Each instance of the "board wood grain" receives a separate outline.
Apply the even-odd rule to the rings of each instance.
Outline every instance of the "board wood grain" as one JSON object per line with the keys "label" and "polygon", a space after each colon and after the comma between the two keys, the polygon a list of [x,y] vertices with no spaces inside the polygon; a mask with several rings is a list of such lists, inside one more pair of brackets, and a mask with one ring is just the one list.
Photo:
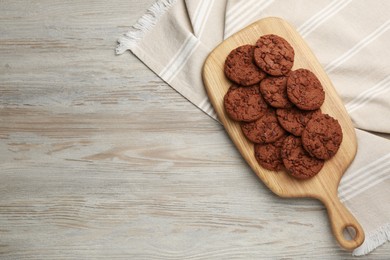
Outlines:
{"label": "board wood grain", "polygon": [[[230,137],[244,158],[256,174],[273,192],[282,197],[308,197],[315,198],[323,202],[326,206],[334,235],[342,247],[350,250],[359,246],[364,240],[364,233],[359,223],[340,201],[337,195],[337,190],[341,177],[354,158],[357,150],[357,145],[355,133],[352,123],[341,100],[326,73],[308,46],[296,30],[284,20],[274,17],[270,17],[258,21],[243,29],[224,41],[211,52],[204,64],[203,73],[203,78],[208,95],[213,106]],[[322,84],[326,94],[325,101],[321,108],[322,112],[330,115],[338,120],[343,130],[343,140],[339,150],[333,158],[327,161],[318,175],[308,180],[298,180],[281,171],[276,173],[262,168],[257,162],[254,156],[254,145],[242,134],[239,123],[229,119],[224,110],[223,103],[224,96],[231,84],[225,76],[223,70],[225,60],[230,51],[243,44],[254,44],[259,37],[265,34],[276,34],[286,39],[293,47],[295,51],[295,59],[293,69],[305,68],[314,72]],[[345,227],[352,227],[357,232],[353,239],[347,240],[343,234]]]}

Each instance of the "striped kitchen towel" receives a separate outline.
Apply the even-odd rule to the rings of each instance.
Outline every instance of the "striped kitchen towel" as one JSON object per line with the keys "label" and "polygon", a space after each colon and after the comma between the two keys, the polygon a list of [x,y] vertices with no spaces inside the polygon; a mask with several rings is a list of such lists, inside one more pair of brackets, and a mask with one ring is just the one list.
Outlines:
{"label": "striped kitchen towel", "polygon": [[[356,255],[365,255],[390,239],[390,83],[390,50],[388,46],[390,42],[390,1],[384,0],[346,0],[320,1],[302,0],[291,1],[285,0],[158,0],[120,40],[116,50],[119,55],[129,49],[152,70],[171,86],[191,102],[213,118],[216,116],[209,102],[203,86],[201,75],[202,65],[210,51],[218,44],[228,37],[256,20],[270,16],[277,16],[283,18],[296,27],[321,62],[343,100],[356,128],[358,143],[358,152],[354,161],[342,178],[339,188],[339,197],[359,221],[366,233],[365,242],[352,253]],[[380,137],[371,133],[379,133],[388,138]]]}

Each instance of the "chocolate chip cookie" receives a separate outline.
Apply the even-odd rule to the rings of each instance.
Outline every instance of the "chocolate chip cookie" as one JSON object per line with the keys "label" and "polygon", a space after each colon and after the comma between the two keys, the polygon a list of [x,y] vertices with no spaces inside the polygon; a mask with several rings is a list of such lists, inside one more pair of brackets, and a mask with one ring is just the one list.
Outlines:
{"label": "chocolate chip cookie", "polygon": [[293,103],[299,108],[303,110],[312,110],[319,109],[323,103],[325,98],[325,93],[321,84],[315,74],[310,71],[306,69],[297,69],[299,70],[292,71],[289,76],[287,82],[287,93],[289,100]]}
{"label": "chocolate chip cookie", "polygon": [[224,107],[226,112],[230,118],[236,121],[243,121],[248,122],[253,121],[261,117],[264,113],[268,106],[263,99],[259,92],[258,84],[247,87],[240,86],[233,84],[225,95],[224,98]]}
{"label": "chocolate chip cookie", "polygon": [[262,70],[255,65],[254,60],[254,52],[255,46],[249,45],[244,45],[235,49],[230,52],[225,61],[224,68],[224,72],[227,78],[240,85],[249,86],[260,82],[266,75]]}
{"label": "chocolate chip cookie", "polygon": [[260,91],[264,98],[267,103],[273,107],[278,108],[287,108],[292,106],[292,104],[289,100],[287,94],[287,78],[286,76],[276,77],[269,76],[264,79],[260,82]]}
{"label": "chocolate chip cookie", "polygon": [[320,171],[324,164],[324,160],[318,159],[312,156],[304,149],[302,145],[301,138],[290,135],[285,139],[282,147],[281,154],[282,160],[285,167],[288,171],[290,175],[296,178],[301,179],[307,179],[312,177],[316,175]]}
{"label": "chocolate chip cookie", "polygon": [[281,156],[281,149],[284,141],[287,136],[288,135],[283,135],[283,136],[275,141],[276,142],[265,144],[255,144],[254,149],[255,153],[255,157],[259,164],[263,167],[270,170],[277,171],[281,170],[283,167],[283,162]]}
{"label": "chocolate chip cookie", "polygon": [[254,57],[256,65],[269,74],[275,76],[287,75],[290,71],[293,66],[294,58],[294,50],[290,44],[284,39],[276,35],[268,34],[269,35],[264,35],[259,38],[256,43],[256,48],[254,51]]}
{"label": "chocolate chip cookie", "polygon": [[284,129],[278,123],[275,111],[270,108],[265,111],[264,115],[255,121],[247,123],[241,123],[241,128],[244,134],[248,139],[254,143],[270,143],[275,141],[284,135],[285,133]]}
{"label": "chocolate chip cookie", "polygon": [[342,141],[343,136],[341,127],[337,120],[326,114],[321,114],[323,115],[317,116],[309,121],[302,134],[302,140],[303,146],[308,153],[313,156],[320,159],[329,159],[335,155],[339,148]]}
{"label": "chocolate chip cookie", "polygon": [[287,131],[291,133],[296,136],[301,136],[303,131],[309,120],[313,117],[321,114],[321,113],[320,109],[314,110],[308,111],[310,110],[301,110],[294,106],[294,107],[289,108],[285,109],[277,109],[276,112],[278,120],[281,126]]}

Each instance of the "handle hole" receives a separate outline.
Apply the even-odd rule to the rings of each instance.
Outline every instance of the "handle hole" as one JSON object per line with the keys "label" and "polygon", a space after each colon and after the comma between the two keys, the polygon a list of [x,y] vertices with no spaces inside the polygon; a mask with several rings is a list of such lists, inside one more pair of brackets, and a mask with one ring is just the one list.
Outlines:
{"label": "handle hole", "polygon": [[350,225],[346,226],[345,226],[343,230],[343,235],[345,239],[349,241],[354,240],[357,234],[356,233],[356,228]]}

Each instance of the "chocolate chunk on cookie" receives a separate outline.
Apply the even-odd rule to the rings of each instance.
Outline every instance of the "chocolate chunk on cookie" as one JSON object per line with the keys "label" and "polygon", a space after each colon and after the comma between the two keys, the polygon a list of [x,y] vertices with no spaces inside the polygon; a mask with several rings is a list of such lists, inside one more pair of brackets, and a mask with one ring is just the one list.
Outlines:
{"label": "chocolate chunk on cookie", "polygon": [[283,136],[275,141],[276,142],[265,144],[255,144],[254,149],[255,153],[255,157],[259,164],[263,167],[269,170],[277,171],[281,170],[283,166],[283,162],[281,156],[281,149],[284,141],[287,136],[288,135],[283,135]]}
{"label": "chocolate chunk on cookie", "polygon": [[248,122],[253,121],[261,117],[264,113],[268,106],[265,102],[260,94],[258,84],[247,87],[244,87],[233,84],[225,95],[224,98],[224,107],[226,112],[230,118],[236,121],[243,121]]}
{"label": "chocolate chunk on cookie", "polygon": [[304,129],[311,118],[315,116],[320,115],[321,113],[320,109],[314,110],[308,111],[310,110],[301,110],[296,107],[292,107],[290,108],[282,109],[278,109],[276,110],[277,118],[281,126],[287,131],[291,133],[296,136],[301,136]]}
{"label": "chocolate chunk on cookie", "polygon": [[264,115],[255,121],[247,123],[241,123],[241,128],[245,136],[251,141],[255,143],[270,143],[275,141],[285,134],[284,130],[278,123],[275,111],[270,108],[265,111]]}
{"label": "chocolate chunk on cookie", "polygon": [[302,140],[303,146],[308,153],[313,156],[317,158],[326,160],[334,156],[338,150],[342,141],[343,136],[341,127],[337,120],[326,114],[322,114],[322,115],[315,117],[308,122],[302,134]]}
{"label": "chocolate chunk on cookie", "polygon": [[256,48],[254,52],[254,56],[255,62],[259,67],[267,73],[271,75],[276,76],[287,75],[293,66],[294,58],[294,50],[290,44],[284,39],[276,35],[268,34],[269,35],[264,35],[259,38],[256,43]]}
{"label": "chocolate chunk on cookie", "polygon": [[301,138],[290,135],[285,139],[282,147],[281,154],[282,160],[285,167],[288,171],[290,175],[296,178],[301,179],[307,179],[312,177],[316,175],[320,171],[324,164],[324,160],[318,159],[312,156],[304,149],[302,145]]}
{"label": "chocolate chunk on cookie", "polygon": [[260,82],[266,75],[263,71],[256,66],[253,58],[255,46],[249,45],[243,45],[231,51],[227,57],[225,61],[224,70],[226,77],[236,83],[241,85],[246,86],[252,85]]}
{"label": "chocolate chunk on cookie", "polygon": [[265,101],[270,105],[273,107],[278,108],[287,108],[292,106],[292,104],[289,100],[287,94],[287,77],[285,76],[277,77],[273,77],[271,76],[264,79],[260,82],[260,91],[263,96]]}
{"label": "chocolate chunk on cookie", "polygon": [[297,69],[299,70],[292,71],[289,76],[287,82],[287,93],[289,100],[293,103],[299,108],[305,110],[314,110],[320,108],[324,101],[325,97],[325,93],[322,86],[320,82],[314,73],[306,69]]}

